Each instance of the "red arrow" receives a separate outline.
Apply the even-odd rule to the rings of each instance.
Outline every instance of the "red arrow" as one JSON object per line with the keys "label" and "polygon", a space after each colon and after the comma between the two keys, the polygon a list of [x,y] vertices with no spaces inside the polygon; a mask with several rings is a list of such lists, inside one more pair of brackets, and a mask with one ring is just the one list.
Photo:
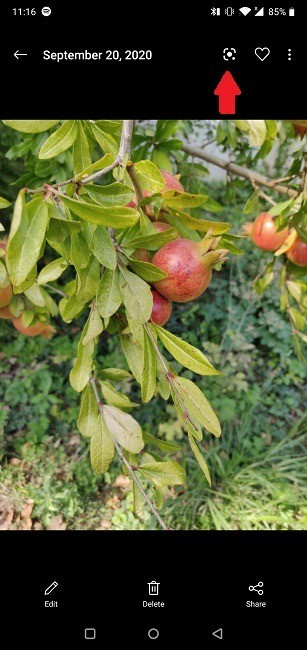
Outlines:
{"label": "red arrow", "polygon": [[230,72],[226,71],[223,75],[215,90],[214,89],[214,94],[219,96],[219,113],[228,115],[235,114],[236,110],[236,96],[241,95],[241,91],[234,78]]}

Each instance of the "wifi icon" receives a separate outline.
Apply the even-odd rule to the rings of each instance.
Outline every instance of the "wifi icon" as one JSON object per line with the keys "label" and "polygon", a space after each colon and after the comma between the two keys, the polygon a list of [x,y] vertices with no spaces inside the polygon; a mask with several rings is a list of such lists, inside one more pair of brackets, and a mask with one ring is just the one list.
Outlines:
{"label": "wifi icon", "polygon": [[251,12],[251,8],[247,7],[242,7],[238,10],[245,16],[249,13]]}

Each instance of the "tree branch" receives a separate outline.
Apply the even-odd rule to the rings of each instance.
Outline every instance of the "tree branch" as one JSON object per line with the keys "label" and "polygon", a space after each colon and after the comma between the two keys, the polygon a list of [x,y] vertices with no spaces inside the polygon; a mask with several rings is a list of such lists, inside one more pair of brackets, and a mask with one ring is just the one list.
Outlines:
{"label": "tree branch", "polygon": [[112,164],[105,168],[80,181],[80,184],[83,185],[93,181],[117,167],[117,166],[122,165],[125,160],[125,158],[129,158],[130,154],[131,144],[134,122],[134,120],[123,120],[123,124],[119,149],[118,154],[116,158]]}
{"label": "tree branch", "polygon": [[[125,158],[129,158],[130,154],[132,136],[133,132],[134,120],[123,120],[123,123],[119,148],[118,154],[113,162],[113,163],[89,176],[82,180],[78,181],[78,185],[82,186],[97,179],[111,171],[125,162]],[[53,194],[57,188],[65,186],[71,183],[76,183],[74,177],[67,180],[57,183],[52,186],[48,186],[49,189]],[[31,194],[35,194],[43,192],[45,188],[38,188],[34,190],[25,187],[27,193]]]}
{"label": "tree branch", "polygon": [[[146,493],[139,479],[136,474],[135,470],[129,462],[124,455],[120,446],[110,432],[112,440],[117,451],[119,457],[121,461],[126,467],[130,474],[134,482],[137,486],[142,494],[143,497],[147,503],[151,511],[158,521],[161,526],[163,530],[171,530],[164,522],[160,515]],[[103,410],[99,396],[95,379],[93,376],[90,380],[101,416],[103,417]]]}
{"label": "tree branch", "polygon": [[133,184],[138,201],[139,203],[144,197],[142,191],[142,190],[137,179],[133,165],[131,165],[127,167],[127,172],[129,175]]}
{"label": "tree branch", "polygon": [[162,366],[166,374],[166,376],[169,376],[169,371],[166,364],[162,354],[161,353],[157,343],[155,339],[152,334],[149,324],[150,323],[145,323],[145,327],[148,335],[159,359]]}
{"label": "tree branch", "polygon": [[292,197],[297,197],[299,193],[295,190],[282,185],[275,184],[274,180],[268,178],[256,172],[240,166],[235,163],[225,161],[218,157],[201,149],[201,148],[187,144],[183,144],[182,150],[190,155],[202,159],[207,162],[219,167],[229,173],[245,178],[250,181],[253,181],[259,185],[262,185],[279,193]]}

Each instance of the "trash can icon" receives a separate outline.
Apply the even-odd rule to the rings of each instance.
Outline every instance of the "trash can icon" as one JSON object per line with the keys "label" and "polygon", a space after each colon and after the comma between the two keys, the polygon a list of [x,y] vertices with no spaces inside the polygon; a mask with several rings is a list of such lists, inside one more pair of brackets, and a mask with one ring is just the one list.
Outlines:
{"label": "trash can icon", "polygon": [[152,581],[148,583],[147,582],[148,586],[149,595],[156,595],[156,597],[159,593],[159,587],[160,583],[158,582]]}

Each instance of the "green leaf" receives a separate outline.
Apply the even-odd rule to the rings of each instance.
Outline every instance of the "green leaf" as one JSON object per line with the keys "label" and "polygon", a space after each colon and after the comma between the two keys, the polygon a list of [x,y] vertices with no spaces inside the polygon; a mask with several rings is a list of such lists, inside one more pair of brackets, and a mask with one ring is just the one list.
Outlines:
{"label": "green leaf", "polygon": [[193,241],[200,241],[200,235],[195,231],[188,228],[181,223],[180,219],[169,214],[166,215],[166,218],[167,222],[174,228],[175,228],[180,237],[191,239]]}
{"label": "green leaf", "polygon": [[118,145],[115,139],[111,134],[104,131],[95,124],[91,124],[91,127],[94,137],[105,153],[109,153],[116,157],[118,150]]}
{"label": "green leaf", "polygon": [[44,297],[41,287],[40,287],[34,282],[31,287],[25,291],[24,292],[25,295],[35,307],[45,307],[46,303]]}
{"label": "green leaf", "polygon": [[93,236],[92,243],[92,252],[100,264],[111,270],[115,270],[117,265],[117,258],[115,248],[112,240],[109,234],[107,229],[103,226],[97,226]]}
{"label": "green leaf", "polygon": [[19,296],[18,295],[14,295],[11,300],[10,304],[9,305],[10,310],[15,317],[19,317],[23,312],[25,308],[25,304],[23,299]]}
{"label": "green leaf", "polygon": [[67,267],[69,265],[64,258],[60,257],[47,265],[41,270],[38,276],[37,281],[39,285],[45,284],[49,282],[53,281],[59,278]]}
{"label": "green leaf", "polygon": [[21,320],[24,327],[29,327],[31,324],[35,316],[34,312],[30,310],[25,310],[22,314]]}
{"label": "green leaf", "polygon": [[267,138],[274,139],[278,132],[278,125],[276,120],[267,120],[265,121],[267,132]]}
{"label": "green leaf", "polygon": [[131,378],[131,374],[127,371],[123,369],[119,368],[104,368],[102,369],[100,368],[98,373],[100,378],[110,380],[116,382],[121,381],[125,379]]}
{"label": "green leaf", "polygon": [[70,323],[74,319],[81,315],[85,308],[85,303],[83,303],[75,296],[77,295],[73,295],[68,298],[64,298],[60,301],[59,306],[59,310],[62,318],[65,322]]}
{"label": "green leaf", "polygon": [[166,206],[180,211],[186,208],[193,208],[198,207],[204,204],[208,199],[207,195],[199,195],[187,193],[183,192],[176,196],[170,197],[168,199],[167,195],[164,199],[164,203]]}
{"label": "green leaf", "polygon": [[59,127],[56,132],[49,136],[47,140],[43,145],[40,150],[39,155],[39,159],[44,160],[56,157],[57,156],[72,146],[77,136],[78,131],[77,122],[74,120],[67,120],[64,124]]}
{"label": "green leaf", "polygon": [[135,208],[121,207],[106,207],[90,204],[80,200],[72,199],[61,194],[62,201],[75,215],[88,222],[109,227],[118,228],[126,228],[136,223],[139,219],[139,213]]}
{"label": "green leaf", "polygon": [[46,308],[50,315],[54,317],[58,315],[59,311],[57,304],[55,301],[47,291],[47,290],[40,286],[40,290],[42,295],[45,302]]}
{"label": "green leaf", "polygon": [[158,120],[156,126],[155,141],[164,141],[175,134],[182,128],[183,124],[182,120]]}
{"label": "green leaf", "polygon": [[4,285],[5,282],[8,278],[7,271],[5,266],[1,259],[0,261],[0,287]]}
{"label": "green leaf", "polygon": [[109,405],[103,405],[103,415],[107,426],[113,438],[125,449],[133,453],[138,453],[143,449],[144,445],[141,428],[137,421],[129,414],[122,411],[117,407]]}
{"label": "green leaf", "polygon": [[246,214],[250,214],[256,211],[259,211],[260,207],[259,197],[259,193],[257,189],[249,198],[246,203],[243,209],[243,213]]}
{"label": "green leaf", "polygon": [[[45,237],[48,221],[48,210],[46,202],[41,199],[31,202],[26,207],[22,198],[16,201],[6,257],[8,270],[12,284],[18,286],[25,280],[35,265],[41,254],[41,250]],[[31,204],[33,204],[33,211],[31,212]]]}
{"label": "green leaf", "polygon": [[129,264],[133,271],[144,280],[151,283],[166,278],[167,274],[160,269],[154,265],[148,262],[144,262],[130,259]]}
{"label": "green leaf", "polygon": [[140,186],[143,190],[148,191],[152,193],[156,192],[160,192],[165,186],[165,180],[162,174],[158,168],[151,161],[147,160],[143,160],[136,163],[133,168],[138,182]]}
{"label": "green leaf", "polygon": [[233,120],[234,123],[240,130],[247,131],[249,130],[249,122],[246,120]]}
{"label": "green leaf", "polygon": [[303,330],[305,326],[305,321],[304,317],[300,311],[298,309],[290,308],[289,311],[290,316],[293,323],[296,329],[301,330]]}
{"label": "green leaf", "polygon": [[155,235],[156,231],[151,221],[145,214],[142,209],[141,211],[140,209],[140,223],[139,221],[140,230],[139,235],[142,236]]}
{"label": "green leaf", "polygon": [[139,466],[139,470],[146,479],[155,483],[159,487],[164,487],[170,485],[179,485],[186,482],[186,475],[183,467],[178,462],[172,461],[165,461],[167,462],[145,463]]}
{"label": "green leaf", "polygon": [[119,391],[114,388],[110,382],[106,381],[100,381],[100,385],[102,394],[104,398],[107,403],[120,409],[124,411],[128,411],[135,407],[139,404],[131,402],[128,396],[124,395]]}
{"label": "green leaf", "polygon": [[99,283],[100,277],[100,266],[97,260],[92,258],[87,268],[81,270],[77,277],[77,299],[84,303],[91,301],[96,295],[97,289]]}
{"label": "green leaf", "polygon": [[204,474],[210,486],[211,486],[211,479],[209,470],[208,466],[195,441],[193,436],[189,433],[188,436],[191,448],[196,458],[198,463]]}
{"label": "green leaf", "polygon": [[4,209],[10,206],[12,204],[4,198],[2,197],[0,197],[0,209]]}
{"label": "green leaf", "polygon": [[169,453],[175,453],[180,450],[180,445],[172,441],[168,441],[158,438],[155,436],[149,433],[144,431],[143,436],[145,443],[151,444],[157,447],[163,451]]}
{"label": "green leaf", "polygon": [[120,135],[122,128],[123,123],[122,120],[97,120],[96,122],[97,126],[105,132],[108,133],[115,135],[113,134],[120,136]]}
{"label": "green leaf", "polygon": [[98,204],[103,206],[124,205],[124,206],[132,200],[134,196],[134,190],[129,186],[122,183],[115,182],[109,185],[105,186],[92,185],[87,187],[87,192],[90,197]]}
{"label": "green leaf", "polygon": [[166,243],[170,242],[178,237],[178,232],[171,228],[171,229],[152,235],[145,236],[134,238],[133,240],[125,242],[122,246],[122,248],[128,247],[130,249],[145,248],[148,250],[157,250]]}
{"label": "green leaf", "polygon": [[119,285],[119,274],[118,270],[112,271],[106,268],[100,281],[97,290],[97,305],[99,314],[104,318],[108,318],[117,312],[122,302],[122,296]]}
{"label": "green leaf", "polygon": [[249,139],[251,145],[257,147],[262,145],[266,138],[267,132],[266,124],[264,120],[247,120],[249,127]]}
{"label": "green leaf", "polygon": [[221,212],[223,208],[223,207],[221,204],[211,197],[208,197],[205,205],[203,209],[206,211],[217,213],[215,212]]}
{"label": "green leaf", "polygon": [[241,237],[234,235],[229,235],[227,234],[222,236],[219,244],[219,248],[228,250],[232,253],[238,255],[243,255],[244,251],[239,248],[236,244],[236,242],[240,242],[241,241]]}
{"label": "green leaf", "polygon": [[[137,321],[133,319],[129,318],[130,317],[126,314],[127,319],[128,323],[128,327],[127,329],[131,333],[133,340],[140,344],[143,348],[144,342],[144,338],[143,325],[141,324]],[[127,330],[122,330],[124,332]]]}
{"label": "green leaf", "polygon": [[79,119],[77,122],[77,135],[73,147],[73,164],[74,174],[77,175],[81,173],[85,169],[91,166],[91,158],[89,145],[88,140],[81,122]]}
{"label": "green leaf", "polygon": [[129,367],[132,373],[139,384],[141,384],[142,378],[143,369],[144,361],[144,354],[143,349],[140,344],[133,340],[133,338],[129,335],[121,335],[120,338],[122,349],[126,359]]}
{"label": "green leaf", "polygon": [[161,327],[155,324],[154,328],[164,346],[179,363],[185,367],[203,376],[210,375],[220,375],[221,373],[217,371],[201,351],[195,347]]}
{"label": "green leaf", "polygon": [[60,120],[3,120],[3,123],[7,126],[18,131],[25,133],[40,133],[46,131],[50,129],[57,124],[58,124]]}
{"label": "green leaf", "polygon": [[133,493],[133,503],[134,511],[136,514],[140,513],[145,502],[145,499],[140,489],[139,489],[137,484],[133,481],[132,489]]}
{"label": "green leaf", "polygon": [[97,171],[99,171],[105,168],[113,163],[114,159],[114,157],[109,154],[105,154],[104,156],[81,171],[76,176],[75,174],[74,180],[77,181],[86,177]]}
{"label": "green leaf", "polygon": [[221,435],[221,429],[220,424],[216,415],[208,401],[200,389],[191,381],[185,378],[179,377],[174,377],[172,381],[173,388],[173,392],[178,393],[183,401],[185,407],[189,414],[211,433],[218,437]]}
{"label": "green leaf", "polygon": [[85,269],[88,265],[90,261],[90,249],[85,237],[83,233],[73,233],[71,237],[70,260],[73,264],[77,272],[80,273],[82,269]]}
{"label": "green leaf", "polygon": [[276,216],[280,214],[294,203],[294,199],[292,198],[285,201],[281,202],[269,209],[268,213],[272,216]]}
{"label": "green leaf", "polygon": [[124,304],[129,318],[136,320],[142,324],[149,320],[152,311],[153,299],[149,285],[133,273],[128,270],[124,267],[120,267],[120,288]]}
{"label": "green leaf", "polygon": [[88,322],[87,332],[83,339],[82,343],[85,345],[91,340],[96,338],[102,332],[104,328],[102,320],[98,312],[97,307],[92,307],[89,317]]}
{"label": "green leaf", "polygon": [[172,173],[172,165],[170,161],[169,155],[160,147],[157,147],[152,151],[151,156],[151,160],[160,170],[164,170],[169,172]]}
{"label": "green leaf", "polygon": [[93,359],[95,347],[94,340],[90,340],[86,345],[83,345],[83,340],[86,336],[88,331],[88,321],[83,330],[78,346],[78,352],[76,360],[70,374],[70,381],[71,385],[77,392],[81,392],[83,390],[90,380],[93,366]]}
{"label": "green leaf", "polygon": [[297,302],[300,303],[302,298],[302,283],[293,281],[287,281],[287,287],[290,293]]}
{"label": "green leaf", "polygon": [[199,232],[207,232],[212,229],[212,235],[220,235],[226,233],[231,228],[231,224],[224,222],[214,222],[195,218],[191,216],[186,213],[173,210],[169,208],[169,215],[165,215],[167,219],[171,225],[177,225],[172,223],[172,216],[176,219],[184,226],[192,230],[195,230]]}
{"label": "green leaf", "polygon": [[[163,367],[161,362],[159,358],[157,358],[157,377],[158,383],[157,387],[158,391],[163,399],[167,401],[169,399],[170,395],[170,384],[167,377],[165,373],[165,368]],[[164,359],[166,366],[170,367],[169,366],[168,362]]]}
{"label": "green leaf", "polygon": [[25,280],[19,285],[14,285],[13,290],[14,294],[19,294],[24,292],[28,289],[32,287],[35,281],[37,273],[37,269],[36,264]]}
{"label": "green leaf", "polygon": [[156,387],[157,363],[156,351],[145,329],[144,330],[144,363],[142,377],[141,387],[141,391],[142,401],[146,403],[150,401],[155,393]]}
{"label": "green leaf", "polygon": [[107,471],[114,457],[114,445],[105,422],[102,416],[98,415],[96,419],[96,425],[91,436],[90,447],[90,458],[92,467],[96,475],[101,475]]}
{"label": "green leaf", "polygon": [[77,426],[81,434],[85,437],[91,437],[91,436],[96,428],[96,424],[98,413],[98,407],[97,403],[92,387],[89,382],[82,393],[79,415],[77,423]]}

